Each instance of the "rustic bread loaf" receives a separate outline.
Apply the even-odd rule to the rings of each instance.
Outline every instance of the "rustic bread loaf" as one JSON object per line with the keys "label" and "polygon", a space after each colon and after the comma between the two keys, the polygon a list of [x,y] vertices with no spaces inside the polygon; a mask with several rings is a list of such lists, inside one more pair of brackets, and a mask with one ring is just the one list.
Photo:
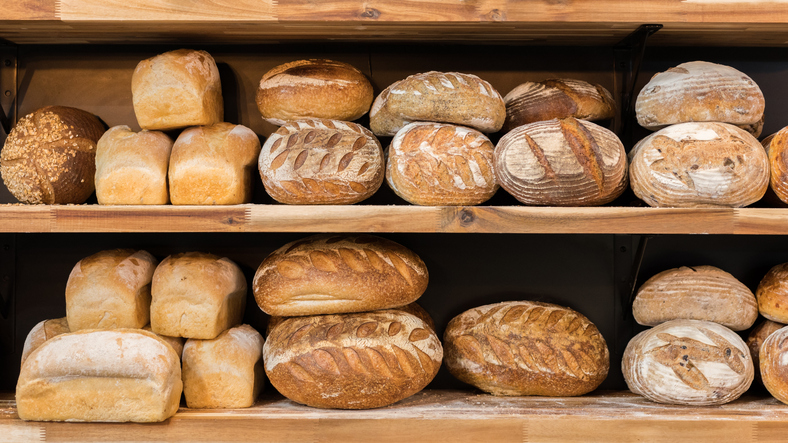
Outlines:
{"label": "rustic bread loaf", "polygon": [[638,123],[647,129],[656,130],[668,125],[687,122],[721,122],[739,125],[756,125],[762,119],[765,105],[764,97],[758,85],[748,76],[733,67],[701,61],[694,61],[681,64],[664,72],[655,74],[638,95],[635,107]]}
{"label": "rustic bread loaf", "polygon": [[784,327],[769,335],[760,347],[760,374],[764,385],[771,394],[778,400],[784,403],[788,404],[788,365],[788,327]]}
{"label": "rustic bread loaf", "polygon": [[86,329],[142,328],[150,321],[151,281],[158,262],[152,255],[145,251],[137,251],[130,249],[116,249],[99,252],[81,260],[75,265],[70,274],[66,286],[66,309],[69,327],[72,332]]}
{"label": "rustic bread loaf", "polygon": [[94,190],[96,144],[104,131],[104,126],[94,115],[78,109],[59,106],[49,106],[37,110],[19,120],[6,139],[0,157],[0,173],[7,188],[20,202],[34,204],[55,204],[84,203]]}
{"label": "rustic bread loaf", "polygon": [[262,358],[263,338],[255,329],[248,325],[242,325],[226,330],[213,340],[188,339],[183,349],[183,390],[188,408],[243,408],[252,406],[264,383],[264,374]]}
{"label": "rustic bread loaf", "polygon": [[754,294],[731,274],[712,266],[694,266],[671,269],[658,273],[646,281],[639,289],[633,303],[633,312],[635,320],[641,325],[654,326],[674,319],[690,319],[711,321],[727,327],[735,331],[740,331],[750,328],[758,317],[757,301]]}
{"label": "rustic bread loaf", "polygon": [[161,54],[142,61],[137,66],[132,77],[132,95],[134,111],[141,129],[158,130],[167,130],[199,125],[209,125],[221,122],[223,118],[223,103],[219,73],[215,61],[207,52],[199,50],[180,49]]}
{"label": "rustic bread loaf", "polygon": [[513,130],[500,139],[494,153],[494,170],[497,181],[504,189],[522,203],[530,205],[575,206],[591,206],[604,204],[616,199],[627,187],[627,158],[623,145],[614,133],[593,123],[571,118],[545,121],[521,126]]}
{"label": "rustic bread loaf", "polygon": [[496,395],[578,396],[592,391],[604,381],[609,369],[609,352],[604,339],[595,326],[583,315],[571,309],[552,304],[527,301],[513,301],[482,306],[464,312],[450,321],[444,334],[445,358],[446,365],[452,375],[464,382]]}
{"label": "rustic bread loaf", "polygon": [[213,125],[186,129],[182,132],[173,145],[169,166],[169,182],[170,198],[173,205],[228,205],[248,203],[251,199],[253,185],[252,180],[255,162],[260,152],[260,141],[257,135],[247,127],[228,123],[218,123]]}
{"label": "rustic bread loaf", "polygon": [[152,331],[150,324],[149,324],[142,328],[142,329],[146,331],[152,332],[162,339],[174,349],[180,360],[183,352],[183,348],[185,341],[185,339],[181,337],[165,336],[167,335],[157,334]]}
{"label": "rustic bread loaf", "polygon": [[752,329],[746,341],[753,361],[754,369],[754,378],[756,381],[761,380],[760,371],[760,350],[763,343],[771,334],[786,326],[786,325],[766,319]]}
{"label": "rustic bread loaf", "polygon": [[179,337],[205,339],[213,339],[227,329],[241,323],[245,306],[247,285],[246,280],[238,266],[227,258],[221,258],[212,254],[196,252],[190,252],[171,255],[163,260],[156,269],[152,279],[150,317],[152,331],[158,334]]}
{"label": "rustic bread loaf", "polygon": [[775,266],[770,269],[761,281],[758,286],[755,293],[758,304],[758,308],[761,315],[770,320],[781,323],[788,323],[788,263],[784,263]]}
{"label": "rustic bread loaf", "polygon": [[572,117],[589,121],[610,119],[615,115],[616,107],[613,97],[609,91],[600,85],[573,79],[550,79],[540,82],[526,82],[516,87],[503,98],[506,106],[506,119],[502,131],[507,132],[519,126],[540,121]]}
{"label": "rustic bread loaf", "polygon": [[377,136],[392,136],[409,123],[423,121],[450,123],[471,127],[485,133],[495,132],[501,129],[506,116],[505,106],[501,94],[487,82],[474,75],[451,72],[429,72],[412,75],[389,86],[375,99],[370,112],[370,127]]}
{"label": "rustic bread loaf", "polygon": [[23,345],[23,350],[21,358],[22,366],[30,354],[48,340],[59,335],[70,332],[66,317],[57,319],[43,320],[34,326],[28,334]]}
{"label": "rustic bread loaf", "polygon": [[404,306],[418,299],[427,288],[428,276],[426,266],[416,254],[397,243],[372,235],[350,235],[322,234],[289,243],[272,253],[261,263],[255,275],[253,285],[255,298],[261,309],[270,315],[293,316],[366,311]]}
{"label": "rustic bread loaf", "polygon": [[99,140],[97,145],[95,182],[98,204],[112,205],[167,204],[169,200],[167,178],[168,165],[173,142],[168,136],[161,132],[144,130],[135,134],[127,125],[111,127]]}
{"label": "rustic bread loaf", "polygon": [[762,143],[766,150],[769,159],[770,169],[770,187],[782,202],[788,203],[788,127],[785,127],[776,133],[766,138]]}
{"label": "rustic bread loaf", "polygon": [[744,130],[752,135],[757,138],[761,135],[765,123],[763,115],[760,120],[754,123],[750,124],[740,124],[734,125]]}
{"label": "rustic bread loaf", "polygon": [[652,207],[743,207],[759,200],[768,189],[769,173],[768,158],[762,146],[753,136],[734,126],[722,123],[682,123],[665,128],[641,140],[630,152],[630,179],[633,192]]}
{"label": "rustic bread loaf", "polygon": [[493,196],[498,188],[492,167],[494,147],[488,138],[478,131],[455,125],[425,122],[409,124],[399,131],[392,141],[388,151],[386,170],[386,178],[389,185],[396,194],[412,204],[441,206],[446,205],[476,205],[484,202]]}
{"label": "rustic bread loaf", "polygon": [[151,422],[162,421],[174,415],[178,408],[182,390],[180,362],[174,350],[155,334],[137,329],[118,329],[114,330],[88,330],[59,335],[47,341],[31,354],[21,369],[16,389],[16,404],[19,417],[24,420],[50,421]]}
{"label": "rustic bread loaf", "polygon": [[419,392],[433,379],[440,367],[443,353],[440,341],[434,332],[419,318],[398,310],[384,310],[362,313],[297,317],[286,319],[272,331],[263,348],[266,373],[272,385],[281,393],[293,401],[315,407],[327,408],[360,409],[374,408],[389,405]]}
{"label": "rustic bread loaf", "polygon": [[622,361],[622,371],[627,385],[631,391],[659,403],[693,405],[718,405],[730,402],[742,395],[749,387],[753,379],[753,365],[747,346],[739,336],[729,329],[716,323],[706,321],[681,319],[666,322],[642,332],[633,338],[626,347]]}
{"label": "rustic bread loaf", "polygon": [[306,119],[285,124],[269,137],[261,150],[258,163],[259,171],[268,194],[281,203],[292,204],[351,204],[364,200],[376,192],[382,184],[384,175],[384,164],[383,151],[379,142],[369,130],[357,124],[325,119]]}
{"label": "rustic bread loaf", "polygon": [[350,64],[331,60],[312,59],[295,61],[277,66],[265,73],[260,81],[256,96],[256,102],[263,119],[270,123],[281,126],[288,122],[300,119],[311,118],[351,121],[359,118],[369,111],[373,98],[373,88],[366,76]]}

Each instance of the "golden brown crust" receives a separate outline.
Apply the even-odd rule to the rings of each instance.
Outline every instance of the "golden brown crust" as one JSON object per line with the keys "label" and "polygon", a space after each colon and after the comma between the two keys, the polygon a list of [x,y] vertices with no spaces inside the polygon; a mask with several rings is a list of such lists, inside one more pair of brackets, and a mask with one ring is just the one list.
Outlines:
{"label": "golden brown crust", "polygon": [[788,203],[788,126],[762,141],[767,149],[770,166],[770,184],[771,188],[781,201]]}
{"label": "golden brown crust", "polygon": [[781,323],[788,323],[788,263],[784,263],[772,267],[763,278],[759,284],[755,294],[758,304],[758,308],[761,315],[770,320]]}
{"label": "golden brown crust", "polygon": [[771,394],[778,400],[784,403],[788,404],[788,374],[788,358],[784,357],[788,349],[788,329],[784,327],[774,332],[766,338],[760,349],[760,373],[764,385]]}
{"label": "golden brown crust", "polygon": [[21,361],[22,366],[30,354],[48,340],[54,337],[62,334],[71,332],[68,325],[67,317],[56,319],[43,320],[33,327],[27,336],[23,346]]}
{"label": "golden brown crust", "polygon": [[752,358],[755,370],[755,380],[760,380],[760,350],[763,343],[771,334],[787,325],[780,323],[765,319],[763,321],[752,329],[746,341]]}

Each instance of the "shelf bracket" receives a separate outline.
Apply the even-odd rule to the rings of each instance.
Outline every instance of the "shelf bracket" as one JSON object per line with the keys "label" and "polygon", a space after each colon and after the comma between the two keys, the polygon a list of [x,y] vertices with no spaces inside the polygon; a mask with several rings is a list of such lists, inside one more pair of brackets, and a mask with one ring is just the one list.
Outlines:
{"label": "shelf bracket", "polygon": [[4,143],[6,138],[16,121],[17,111],[17,103],[16,99],[17,93],[18,59],[18,46],[10,43],[0,43],[0,133],[2,133],[2,138],[0,144]]}
{"label": "shelf bracket", "polygon": [[641,235],[639,239],[638,246],[633,259],[633,263],[631,268],[631,272],[629,277],[626,297],[622,297],[622,301],[626,303],[622,308],[625,321],[632,313],[632,308],[634,300],[636,287],[639,274],[649,240],[653,236],[647,235]]}

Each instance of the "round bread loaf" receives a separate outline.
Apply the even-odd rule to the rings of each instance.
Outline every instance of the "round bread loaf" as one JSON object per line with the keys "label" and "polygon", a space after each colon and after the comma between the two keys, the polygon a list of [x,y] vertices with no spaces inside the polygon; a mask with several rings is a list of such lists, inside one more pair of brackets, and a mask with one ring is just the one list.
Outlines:
{"label": "round bread loaf", "polygon": [[764,320],[752,329],[747,339],[747,344],[753,361],[755,381],[761,380],[760,371],[760,350],[763,343],[771,334],[786,326],[786,325],[768,320]]}
{"label": "round bread loaf", "polygon": [[66,333],[70,332],[66,316],[62,318],[46,320],[40,322],[34,326],[28,334],[24,342],[21,360],[22,366],[30,354],[48,340],[54,337]]}
{"label": "round bread loaf", "polygon": [[750,328],[757,319],[758,309],[755,296],[749,289],[730,274],[714,266],[696,266],[671,269],[659,273],[650,278],[639,288],[633,304],[634,319],[641,325],[654,326],[674,319],[690,319],[711,321],[727,327],[735,331],[740,331]]}
{"label": "round bread loaf", "polygon": [[573,206],[591,206],[605,204],[615,199],[625,190],[627,182],[627,159],[623,145],[614,133],[593,123],[569,117],[565,119],[544,121],[521,126],[511,131],[499,140],[494,153],[494,170],[497,181],[504,189],[522,203],[530,205]]}
{"label": "round bread loaf", "polygon": [[472,74],[430,71],[426,73],[412,75],[389,86],[375,99],[370,112],[370,127],[377,136],[393,136],[406,125],[413,122],[424,121],[451,123],[470,127],[486,133],[495,132],[501,129],[506,116],[506,110],[501,94],[487,82]]}
{"label": "round bread loaf", "polygon": [[758,308],[761,315],[770,320],[781,323],[788,323],[788,263],[784,263],[772,267],[762,279],[757,288],[755,293],[758,304]]}
{"label": "round bread loaf", "polygon": [[762,119],[765,105],[764,97],[758,85],[748,76],[732,67],[701,61],[694,61],[681,64],[664,72],[655,74],[638,95],[635,107],[638,123],[647,129],[656,130],[668,125],[687,122],[721,122],[739,125],[756,125]]}
{"label": "round bread loaf", "polygon": [[615,102],[610,92],[600,85],[573,79],[550,79],[540,82],[526,82],[516,87],[503,98],[506,106],[506,119],[502,130],[507,132],[516,127],[534,122],[571,117],[587,120],[601,120],[613,118],[616,109]]}
{"label": "round bread loaf", "polygon": [[373,96],[373,88],[366,76],[350,64],[331,60],[300,60],[277,66],[262,76],[256,95],[256,102],[263,119],[275,125],[281,125],[294,120],[309,118],[328,119],[347,121],[356,120],[369,111]]}
{"label": "round bread loaf", "polygon": [[444,333],[445,359],[446,365],[452,375],[464,382],[496,395],[579,396],[594,390],[605,380],[609,369],[609,354],[606,342],[593,323],[581,314],[571,309],[552,304],[527,301],[518,301],[486,305],[466,311],[450,321]]}
{"label": "round bread loaf", "polygon": [[443,352],[438,336],[420,318],[398,310],[383,310],[363,313],[299,317],[286,319],[273,330],[263,348],[265,371],[272,385],[282,394],[293,401],[310,406],[324,408],[361,409],[383,407],[408,397],[422,390],[436,375],[441,364]]}
{"label": "round bread loaf", "polygon": [[294,316],[366,311],[404,306],[418,299],[426,289],[428,280],[427,267],[416,254],[395,242],[371,235],[354,235],[320,234],[289,243],[270,254],[260,265],[255,275],[253,284],[255,299],[262,310],[270,315]]}
{"label": "round bread loaf", "polygon": [[763,140],[762,144],[765,148],[768,154],[770,169],[770,187],[782,202],[788,203],[788,127],[786,127]]}
{"label": "round bread loaf", "polygon": [[488,138],[478,131],[454,125],[437,123],[422,122],[409,124],[399,131],[392,141],[388,151],[386,178],[389,185],[399,196],[411,203],[419,205],[475,205],[485,202],[493,196],[498,188],[493,170],[493,155],[494,147]]}
{"label": "round bread loaf", "polygon": [[633,192],[652,207],[744,207],[761,199],[768,188],[769,174],[768,158],[764,149],[752,135],[732,125],[721,123],[682,123],[665,128],[641,140],[630,152],[630,179]]}
{"label": "round bread loaf", "polygon": [[760,348],[760,373],[763,384],[772,395],[778,400],[788,405],[788,327],[783,327],[769,335],[764,341]]}
{"label": "round bread loaf", "polygon": [[75,108],[56,106],[49,106],[37,110],[19,120],[6,139],[0,157],[0,173],[7,188],[20,202],[34,204],[78,204],[86,201],[94,190],[96,144],[104,132],[104,126],[93,114]]}
{"label": "round bread loaf", "polygon": [[622,360],[622,371],[627,385],[631,391],[659,403],[693,405],[718,405],[730,402],[738,398],[749,388],[754,376],[754,369],[747,345],[738,335],[729,329],[716,323],[706,321],[681,319],[666,322],[642,332],[633,338],[626,347]]}
{"label": "round bread loaf", "polygon": [[199,125],[209,125],[221,122],[223,118],[223,101],[219,73],[216,63],[208,52],[200,50],[180,49],[161,54],[139,62],[132,76],[132,95],[134,111],[141,129],[158,130],[167,130]]}
{"label": "round bread loaf", "polygon": [[288,204],[353,204],[368,198],[378,190],[384,180],[384,164],[383,151],[379,142],[369,130],[357,124],[327,119],[306,119],[285,124],[269,137],[261,150],[258,162],[258,168],[267,192],[277,201]]}

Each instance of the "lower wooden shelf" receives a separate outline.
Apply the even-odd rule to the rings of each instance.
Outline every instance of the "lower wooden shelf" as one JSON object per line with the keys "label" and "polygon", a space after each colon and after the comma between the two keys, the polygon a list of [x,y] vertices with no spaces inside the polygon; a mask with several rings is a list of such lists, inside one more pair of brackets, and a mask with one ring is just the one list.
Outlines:
{"label": "lower wooden shelf", "polygon": [[785,441],[788,430],[788,407],[770,397],[745,397],[726,405],[714,407],[695,407],[660,405],[628,392],[603,392],[581,397],[565,398],[528,397],[497,397],[465,391],[432,390],[423,392],[387,408],[360,411],[324,410],[301,406],[273,394],[264,395],[253,408],[226,410],[197,410],[181,408],[175,416],[165,422],[151,424],[72,423],[28,422],[18,420],[12,393],[0,397],[0,441],[11,443],[36,441],[57,442],[184,442],[373,442],[377,443],[426,441],[435,442],[663,442],[690,441],[698,443]]}

